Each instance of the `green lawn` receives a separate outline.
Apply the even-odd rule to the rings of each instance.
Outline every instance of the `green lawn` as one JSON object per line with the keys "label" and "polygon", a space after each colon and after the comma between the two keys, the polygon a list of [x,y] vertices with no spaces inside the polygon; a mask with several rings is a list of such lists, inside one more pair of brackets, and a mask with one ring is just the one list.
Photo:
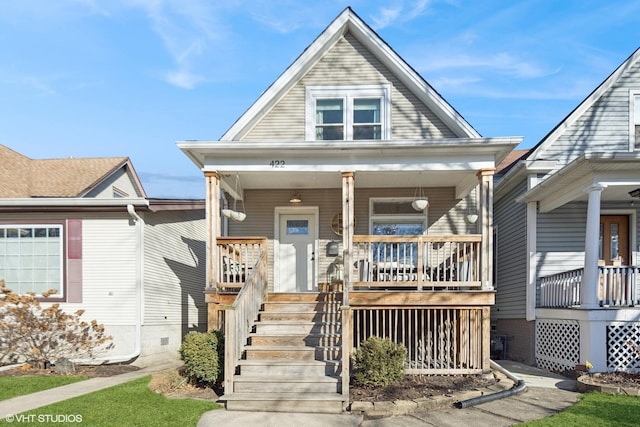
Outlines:
{"label": "green lawn", "polygon": [[[140,379],[47,406],[31,411],[20,414],[13,419],[13,424],[32,425],[29,421],[38,426],[120,426],[195,426],[203,413],[221,407],[214,402],[189,399],[169,399],[162,395],[152,392],[147,386],[151,378],[147,376]],[[7,421],[1,420],[0,425],[7,425]],[[50,419],[57,415],[58,419]]]}
{"label": "green lawn", "polygon": [[14,377],[8,376],[6,377],[0,377],[0,401],[9,399],[15,397],[32,393],[88,379],[87,377],[65,376],[20,376]]}
{"label": "green lawn", "polygon": [[591,427],[610,426],[622,427],[627,426],[638,426],[640,413],[640,397],[616,395],[593,392],[581,396],[579,402],[573,406],[556,415],[536,421],[520,424],[523,426],[532,426],[537,427],[541,426],[564,427],[582,427],[587,426]]}

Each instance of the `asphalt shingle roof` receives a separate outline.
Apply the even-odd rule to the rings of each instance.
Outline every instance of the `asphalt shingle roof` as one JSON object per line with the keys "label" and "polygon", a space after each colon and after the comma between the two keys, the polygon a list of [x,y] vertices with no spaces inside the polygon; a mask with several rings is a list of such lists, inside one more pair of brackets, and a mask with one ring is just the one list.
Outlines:
{"label": "asphalt shingle roof", "polygon": [[0,198],[62,197],[81,197],[105,178],[128,162],[128,157],[47,159],[37,160],[31,159],[5,146],[0,143]]}

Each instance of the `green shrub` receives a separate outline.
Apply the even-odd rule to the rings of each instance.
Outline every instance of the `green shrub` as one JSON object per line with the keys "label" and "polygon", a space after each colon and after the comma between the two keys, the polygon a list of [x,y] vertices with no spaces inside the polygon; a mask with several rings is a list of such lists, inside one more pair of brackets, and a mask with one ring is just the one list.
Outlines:
{"label": "green shrub", "polygon": [[397,344],[386,338],[371,337],[361,343],[355,354],[355,362],[354,371],[355,379],[360,383],[381,386],[385,386],[404,378],[404,363],[407,352],[405,347],[401,343]]}
{"label": "green shrub", "polygon": [[224,357],[224,338],[221,332],[216,330],[212,330],[206,333],[200,332],[191,332],[185,336],[184,340],[179,350],[181,357],[184,362],[184,374],[191,380],[197,382],[215,384],[221,382],[223,377]]}

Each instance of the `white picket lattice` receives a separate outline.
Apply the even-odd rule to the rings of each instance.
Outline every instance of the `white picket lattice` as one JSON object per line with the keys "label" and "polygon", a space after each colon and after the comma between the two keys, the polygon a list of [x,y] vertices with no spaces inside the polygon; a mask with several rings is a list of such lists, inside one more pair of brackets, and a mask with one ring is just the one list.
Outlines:
{"label": "white picket lattice", "polygon": [[540,319],[536,321],[536,347],[535,354],[537,366],[543,369],[560,372],[567,370],[573,370],[576,364],[580,364],[580,326],[578,321],[574,320]]}
{"label": "white picket lattice", "polygon": [[640,372],[640,322],[613,322],[607,325],[607,368],[613,371]]}

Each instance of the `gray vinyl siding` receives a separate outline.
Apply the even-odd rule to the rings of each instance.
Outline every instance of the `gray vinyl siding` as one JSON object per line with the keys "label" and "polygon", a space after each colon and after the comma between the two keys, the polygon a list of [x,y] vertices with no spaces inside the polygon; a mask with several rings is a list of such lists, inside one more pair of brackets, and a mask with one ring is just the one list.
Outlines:
{"label": "gray vinyl siding", "polygon": [[145,325],[163,324],[168,325],[183,325],[185,329],[203,327],[206,323],[206,304],[204,300],[206,253],[206,225],[204,208],[200,210],[148,212],[144,214],[145,227],[144,232],[144,319]]}
{"label": "gray vinyl siding", "polygon": [[629,90],[640,90],[640,62],[638,62],[626,73],[588,110],[566,129],[560,137],[550,146],[544,147],[535,158],[557,160],[561,164],[565,164],[578,157],[585,152],[605,152],[628,151],[630,142],[629,127]]}
{"label": "gray vinyl siding", "polygon": [[392,84],[392,117],[392,139],[418,139],[456,137],[454,133],[443,124],[441,120],[422,103],[379,61],[351,35],[347,34],[305,75],[261,121],[241,139],[245,141],[262,141],[269,140],[292,141],[305,139],[305,86],[342,85]]}
{"label": "gray vinyl siding", "polygon": [[494,244],[497,262],[495,266],[496,272],[496,303],[492,310],[492,318],[500,319],[511,318],[524,318],[526,314],[526,286],[527,282],[526,265],[527,261],[526,226],[526,204],[515,202],[515,198],[527,190],[527,182],[523,179],[521,183],[513,187],[506,195],[495,202],[494,211],[494,221],[496,233]]}
{"label": "gray vinyl siding", "polygon": [[585,202],[575,202],[563,206],[550,213],[538,214],[537,223],[537,270],[536,274],[538,278],[563,271],[582,268],[584,263],[585,230],[587,206]]}

